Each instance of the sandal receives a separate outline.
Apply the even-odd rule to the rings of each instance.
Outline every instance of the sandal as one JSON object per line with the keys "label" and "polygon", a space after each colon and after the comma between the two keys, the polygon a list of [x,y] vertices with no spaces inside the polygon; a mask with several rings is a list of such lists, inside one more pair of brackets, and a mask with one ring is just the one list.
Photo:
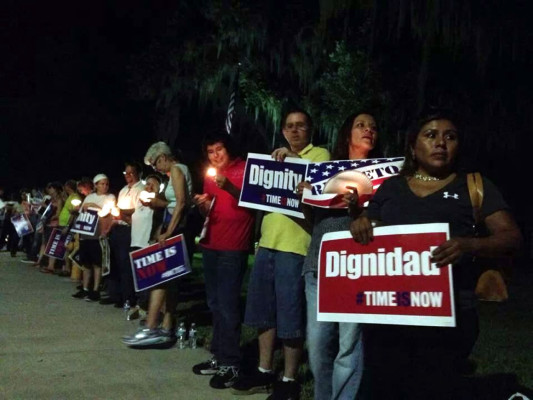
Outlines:
{"label": "sandal", "polygon": [[55,272],[52,270],[47,269],[49,268],[43,267],[41,269],[40,267],[40,272],[48,274],[52,274]]}

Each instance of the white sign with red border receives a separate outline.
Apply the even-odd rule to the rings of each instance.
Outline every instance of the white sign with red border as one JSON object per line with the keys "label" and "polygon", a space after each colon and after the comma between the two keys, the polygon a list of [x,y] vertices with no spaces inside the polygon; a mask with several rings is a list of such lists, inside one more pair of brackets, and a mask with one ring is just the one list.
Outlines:
{"label": "white sign with red border", "polygon": [[321,321],[450,327],[455,327],[455,319],[452,270],[450,265],[439,268],[431,261],[431,252],[449,238],[449,224],[436,223],[432,224],[402,225],[374,228],[374,240],[367,245],[355,243],[349,231],[328,233],[323,236],[320,251],[318,267],[318,291],[317,320]]}

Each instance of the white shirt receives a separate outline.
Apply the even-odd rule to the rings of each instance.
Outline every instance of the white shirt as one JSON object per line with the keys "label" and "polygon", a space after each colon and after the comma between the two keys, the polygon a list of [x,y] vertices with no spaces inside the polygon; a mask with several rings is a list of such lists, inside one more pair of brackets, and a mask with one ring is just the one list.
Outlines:
{"label": "white shirt", "polygon": [[149,246],[150,235],[152,228],[153,219],[153,215],[154,211],[149,207],[143,206],[139,199],[135,208],[135,212],[132,214],[131,235],[131,247],[138,247],[143,248]]}
{"label": "white shirt", "polygon": [[[119,193],[118,198],[117,207],[125,210],[136,209],[136,205],[138,201],[141,192],[144,188],[144,186],[140,180],[130,187],[127,185],[123,187]],[[117,222],[122,225],[129,225],[124,221],[121,220]]]}

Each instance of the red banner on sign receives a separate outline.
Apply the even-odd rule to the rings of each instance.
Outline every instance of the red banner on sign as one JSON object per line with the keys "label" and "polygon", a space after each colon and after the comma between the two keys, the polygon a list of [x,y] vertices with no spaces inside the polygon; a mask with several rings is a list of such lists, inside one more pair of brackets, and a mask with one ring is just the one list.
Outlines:
{"label": "red banner on sign", "polygon": [[348,231],[329,233],[323,236],[320,253],[318,277],[318,316],[318,321],[355,322],[385,324],[439,326],[454,327],[455,321],[452,275],[451,266],[437,268],[431,261],[431,252],[450,237],[448,224],[418,224],[374,228],[374,241],[364,246],[355,242]]}

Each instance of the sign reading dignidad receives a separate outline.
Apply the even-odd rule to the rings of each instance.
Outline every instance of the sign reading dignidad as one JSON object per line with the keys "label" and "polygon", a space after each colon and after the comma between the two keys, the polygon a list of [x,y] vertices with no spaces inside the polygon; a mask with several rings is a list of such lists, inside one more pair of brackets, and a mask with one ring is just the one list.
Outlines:
{"label": "sign reading dignidad", "polygon": [[184,235],[178,235],[166,240],[164,247],[158,243],[130,253],[130,257],[134,280],[135,290],[139,292],[189,273],[191,270],[185,244]]}
{"label": "sign reading dignidad", "polygon": [[354,241],[349,231],[328,233],[323,236],[319,256],[317,317],[319,321],[350,322],[385,324],[455,327],[455,319],[451,265],[439,268],[431,262],[431,252],[450,237],[448,224],[419,224],[417,225],[402,225],[374,228],[374,240],[367,245],[360,245]]}
{"label": "sign reading dignidad", "polygon": [[305,177],[308,161],[303,159],[287,157],[283,162],[274,161],[270,155],[249,153],[246,165],[242,190],[239,202],[239,206],[266,211],[276,212],[304,219],[301,209],[301,202],[299,196],[294,192],[298,183],[302,182]]}

